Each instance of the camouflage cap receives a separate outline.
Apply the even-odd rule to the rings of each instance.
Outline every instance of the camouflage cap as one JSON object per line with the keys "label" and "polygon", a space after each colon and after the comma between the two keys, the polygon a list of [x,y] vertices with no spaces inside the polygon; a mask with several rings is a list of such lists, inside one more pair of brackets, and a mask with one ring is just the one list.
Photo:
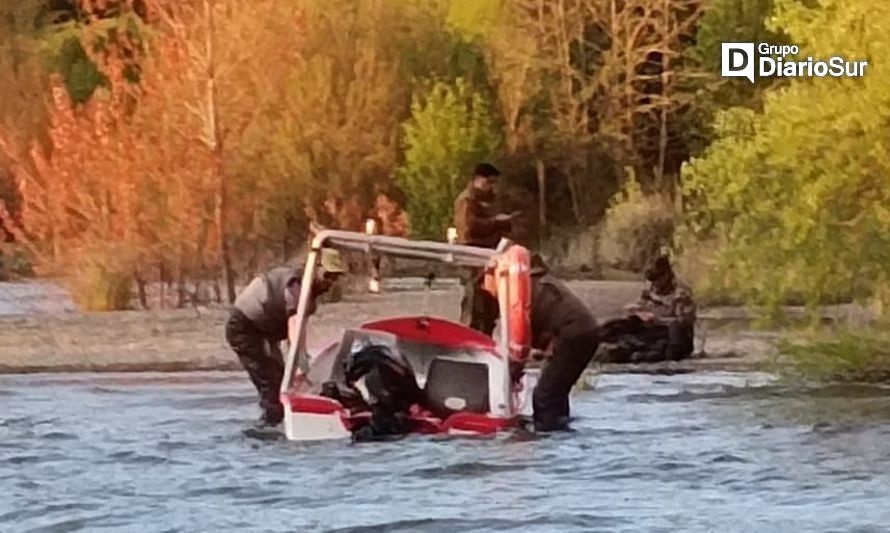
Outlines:
{"label": "camouflage cap", "polygon": [[345,264],[339,252],[339,251],[331,249],[321,249],[321,267],[325,274],[342,274],[347,272]]}

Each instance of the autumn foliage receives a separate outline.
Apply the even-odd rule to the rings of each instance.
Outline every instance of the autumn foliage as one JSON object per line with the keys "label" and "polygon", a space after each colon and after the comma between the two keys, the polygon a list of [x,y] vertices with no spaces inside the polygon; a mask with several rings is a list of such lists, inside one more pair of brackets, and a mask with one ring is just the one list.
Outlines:
{"label": "autumn foliage", "polygon": [[145,65],[144,75],[138,85],[124,80],[124,51],[136,48],[124,38],[108,44],[95,58],[110,81],[110,89],[94,96],[88,103],[75,107],[57,76],[51,79],[48,128],[45,144],[35,140],[28,147],[3,146],[16,163],[13,167],[22,200],[17,236],[31,251],[41,272],[62,277],[69,282],[82,303],[89,308],[121,307],[127,303],[131,282],[159,277],[165,270],[182,277],[215,262],[212,216],[207,201],[214,189],[208,172],[211,154],[192,138],[200,125],[186,107],[171,105],[173,91],[182,90],[188,58],[179,41],[168,37],[159,39]]}
{"label": "autumn foliage", "polygon": [[[27,248],[40,274],[60,276],[88,308],[123,308],[137,295],[147,307],[166,301],[154,289],[167,286],[176,304],[209,285],[222,301],[261,268],[298,258],[313,224],[360,231],[370,217],[385,234],[441,239],[449,222],[455,194],[467,184],[474,164],[488,160],[503,170],[501,210],[523,210],[512,236],[534,242],[553,266],[597,272],[607,266],[639,270],[657,248],[687,241],[721,239],[721,246],[704,246],[726,260],[727,269],[698,268],[762,294],[784,295],[810,282],[819,302],[842,285],[844,296],[885,290],[887,270],[877,266],[884,241],[847,228],[883,227],[886,212],[867,204],[861,183],[840,187],[841,177],[880,176],[881,163],[844,155],[827,162],[805,150],[792,151],[788,131],[811,139],[800,146],[842,147],[831,117],[858,117],[859,109],[882,109],[879,71],[839,89],[828,80],[764,79],[755,85],[718,75],[721,42],[781,42],[790,33],[825,54],[856,51],[877,58],[881,34],[831,20],[835,11],[855,22],[874,2],[821,0],[808,7],[791,0],[84,0],[59,20],[45,16],[46,0],[0,1],[0,238]],[[863,271],[828,268],[798,275],[812,265],[835,264],[807,255],[822,246],[833,259],[852,249]],[[782,87],[810,95],[791,122],[771,104]],[[837,227],[821,218],[835,209],[808,212],[826,190],[829,200],[845,199]],[[827,20],[813,35],[801,34],[804,21]],[[772,219],[792,204],[782,225]],[[704,256],[686,245],[693,264]],[[782,143],[769,143],[772,126]],[[771,209],[736,209],[761,203]]]}
{"label": "autumn foliage", "polygon": [[[10,161],[21,201],[11,231],[35,259],[40,273],[63,278],[83,306],[96,310],[128,306],[134,286],[146,306],[146,284],[174,283],[181,301],[189,284],[226,280],[229,299],[234,293],[234,285],[270,261],[286,259],[304,238],[309,218],[345,229],[361,229],[367,216],[378,216],[385,232],[407,233],[405,215],[382,194],[376,203],[356,201],[355,185],[311,189],[306,179],[291,175],[292,161],[280,161],[274,152],[282,124],[299,119],[294,114],[274,118],[293,70],[279,68],[283,64],[303,65],[300,55],[302,15],[297,9],[284,10],[273,2],[153,2],[154,23],[138,40],[127,34],[85,34],[93,59],[110,82],[86,103],[75,106],[57,75],[50,79],[46,136],[23,143],[0,129],[0,149]],[[140,75],[136,83],[126,77],[127,68],[138,55]],[[1,220],[14,220],[10,213],[0,213]],[[82,4],[87,13],[98,5]]]}

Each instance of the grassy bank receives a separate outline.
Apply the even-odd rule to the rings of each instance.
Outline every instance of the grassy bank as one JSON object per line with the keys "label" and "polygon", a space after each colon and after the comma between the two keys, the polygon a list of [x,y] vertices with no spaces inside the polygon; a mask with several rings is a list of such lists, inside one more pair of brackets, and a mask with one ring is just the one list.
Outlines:
{"label": "grassy bank", "polygon": [[778,343],[776,363],[779,371],[788,377],[811,380],[879,383],[890,383],[890,335],[886,324],[862,327],[840,326],[822,328],[816,332],[784,339]]}

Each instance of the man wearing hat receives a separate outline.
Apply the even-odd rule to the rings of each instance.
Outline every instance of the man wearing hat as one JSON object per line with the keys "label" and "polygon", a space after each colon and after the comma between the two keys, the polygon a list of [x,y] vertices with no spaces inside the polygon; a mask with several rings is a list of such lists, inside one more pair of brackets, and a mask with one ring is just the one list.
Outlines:
{"label": "man wearing hat", "polygon": [[612,321],[604,325],[607,342],[617,341],[617,346],[607,352],[604,362],[629,363],[681,360],[691,355],[694,349],[694,327],[696,320],[696,306],[691,288],[677,279],[669,260],[666,256],[659,256],[646,271],[647,288],[643,290],[640,300],[628,308],[630,314],[628,318]]}
{"label": "man wearing hat", "polygon": [[[277,426],[283,419],[284,410],[279,399],[279,391],[284,371],[284,359],[280,347],[280,342],[289,338],[289,318],[296,314],[303,273],[301,268],[277,267],[257,276],[237,297],[225,327],[226,338],[257,390],[262,411],[259,424],[266,426]],[[320,275],[313,281],[308,311],[312,315],[317,308],[316,299],[329,290],[337,278],[345,272],[341,258],[335,250],[322,250]]]}
{"label": "man wearing hat", "polygon": [[[533,392],[533,417],[535,430],[541,432],[569,430],[570,407],[569,394],[596,353],[599,342],[599,330],[597,321],[587,305],[560,280],[556,278],[538,254],[533,254],[530,271],[532,288],[530,312],[532,341],[532,348],[546,355],[545,362]],[[511,375],[517,380],[523,370],[521,364],[511,363]]]}
{"label": "man wearing hat", "polygon": [[[508,236],[512,229],[512,220],[516,214],[498,214],[495,209],[497,182],[500,176],[500,171],[489,163],[480,163],[475,167],[473,178],[455,200],[454,209],[454,225],[457,231],[457,243],[495,249],[502,238]],[[481,287],[483,272],[479,269],[461,273],[461,280],[464,292],[461,304],[461,322],[466,325],[489,335],[493,333],[498,314],[497,303]]]}

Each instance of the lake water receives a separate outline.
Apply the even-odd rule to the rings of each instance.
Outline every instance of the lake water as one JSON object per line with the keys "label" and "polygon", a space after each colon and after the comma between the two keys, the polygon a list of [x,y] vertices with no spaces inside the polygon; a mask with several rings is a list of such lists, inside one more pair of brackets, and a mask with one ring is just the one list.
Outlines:
{"label": "lake water", "polygon": [[890,526],[890,390],[866,387],[834,387],[803,392],[786,389],[762,375],[696,374],[677,376],[618,375],[598,376],[594,389],[573,396],[576,432],[544,438],[521,434],[482,439],[413,437],[394,443],[299,443],[245,436],[244,431],[257,415],[252,387],[241,373],[66,375],[0,376],[0,532],[120,531],[171,532],[264,531],[275,532],[608,531],[675,532],[887,531]]}

